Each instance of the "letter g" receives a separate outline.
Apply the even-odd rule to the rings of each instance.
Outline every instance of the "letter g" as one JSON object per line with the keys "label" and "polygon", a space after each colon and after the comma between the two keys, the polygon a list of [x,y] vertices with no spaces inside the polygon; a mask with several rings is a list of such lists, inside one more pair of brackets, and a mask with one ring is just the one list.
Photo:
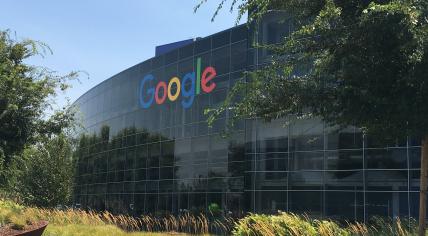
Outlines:
{"label": "letter g", "polygon": [[[154,79],[154,76],[151,74],[147,74],[140,83],[139,94],[139,98],[140,106],[145,109],[150,107],[153,102],[154,98],[154,94],[155,90],[153,87],[146,89],[146,91],[144,91],[146,84]],[[147,97],[148,95],[149,97],[148,101],[144,101],[145,97]]]}

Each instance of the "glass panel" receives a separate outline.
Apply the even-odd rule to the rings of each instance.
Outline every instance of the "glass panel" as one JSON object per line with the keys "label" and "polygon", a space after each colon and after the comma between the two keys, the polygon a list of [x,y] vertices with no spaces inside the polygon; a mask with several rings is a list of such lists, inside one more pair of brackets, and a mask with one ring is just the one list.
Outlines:
{"label": "glass panel", "polygon": [[198,214],[206,212],[207,205],[206,202],[206,197],[207,197],[205,193],[201,194],[202,193],[197,193],[193,194],[189,194],[189,202],[190,212],[193,213]]}
{"label": "glass panel", "polygon": [[247,39],[248,29],[246,25],[241,25],[243,26],[238,26],[234,28],[232,28],[232,34],[231,39],[232,37],[232,42],[235,42],[240,41],[246,39]]}
{"label": "glass panel", "polygon": [[148,144],[149,149],[148,166],[149,167],[159,167],[160,149],[160,144],[158,143]]}
{"label": "glass panel", "polygon": [[410,148],[409,149],[409,157],[410,167],[408,168],[420,168],[421,158],[421,148],[419,147],[412,147]]}
{"label": "glass panel", "polygon": [[216,50],[212,52],[212,66],[216,69],[217,75],[221,75],[227,73],[229,73],[230,69],[230,48],[231,47],[227,46]]}
{"label": "glass panel", "polygon": [[324,152],[294,152],[296,153],[291,153],[290,165],[290,169],[293,170],[320,170],[324,169],[323,163],[324,157]]}
{"label": "glass panel", "polygon": [[145,195],[143,194],[135,194],[134,197],[134,205],[135,213],[138,215],[140,215],[144,213],[144,205],[145,199],[144,201]]}
{"label": "glass panel", "polygon": [[195,50],[194,53],[197,54],[207,51],[211,49],[211,37],[207,37],[202,39],[196,40],[194,50]]}
{"label": "glass panel", "polygon": [[213,36],[212,37],[212,47],[213,49],[218,48],[225,45],[230,43],[230,35],[231,31],[229,30],[227,30],[216,34]]}
{"label": "glass panel", "polygon": [[292,189],[299,189],[303,187],[311,189],[319,189],[321,185],[322,187],[323,181],[323,172],[317,171],[301,171],[297,172],[290,172],[289,175],[290,180],[289,181],[289,188]]}
{"label": "glass panel", "polygon": [[165,65],[167,65],[174,62],[178,60],[178,50],[174,50],[170,52],[169,51],[166,55],[165,53]]}
{"label": "glass panel", "polygon": [[326,157],[326,161],[327,169],[332,170],[343,170],[362,169],[363,167],[363,155],[362,150],[339,150],[335,151],[328,151],[325,153]]}
{"label": "glass panel", "polygon": [[164,65],[164,57],[165,56],[161,55],[157,57],[154,57],[152,60],[152,67],[153,69],[157,69]]}
{"label": "glass panel", "polygon": [[289,211],[299,214],[306,214],[310,217],[322,217],[323,201],[323,192],[319,191],[290,191],[289,194]]}
{"label": "glass panel", "polygon": [[363,147],[363,138],[362,134],[358,129],[354,128],[350,128],[336,132],[334,131],[328,133],[327,142],[327,148],[331,150],[340,149],[359,149]]}
{"label": "glass panel", "polygon": [[277,214],[279,210],[283,211],[287,211],[287,195],[288,195],[286,191],[257,191],[256,193],[255,191],[256,197],[256,208],[257,212],[260,212],[270,214]]}
{"label": "glass panel", "polygon": [[297,151],[301,151],[324,150],[324,142],[323,123],[317,120],[300,120],[290,125],[292,126],[291,131],[291,137],[292,135],[291,143],[291,147],[289,147],[290,151],[296,150]]}
{"label": "glass panel", "polygon": [[138,169],[136,170],[135,171],[135,180],[146,180],[147,178],[146,173],[147,175],[147,170],[145,169]]}
{"label": "glass panel", "polygon": [[148,147],[147,145],[137,146],[136,157],[136,168],[146,168],[147,166],[147,162],[146,164],[148,157]]}
{"label": "glass panel", "polygon": [[170,142],[163,142],[161,145],[161,149],[162,155],[160,161],[160,165],[163,166],[173,166],[174,162],[174,142],[172,141]]}
{"label": "glass panel", "polygon": [[402,186],[407,187],[408,175],[408,171],[406,170],[367,170],[366,172],[367,184],[370,186],[377,186],[381,187],[386,186],[393,186],[397,187]]}
{"label": "glass panel", "polygon": [[[367,192],[366,195],[366,212],[368,216],[380,216],[392,218],[393,216],[394,207],[394,203],[399,204],[398,202],[393,202],[393,195],[398,195],[398,193],[392,194],[394,193],[388,192]],[[399,201],[398,197],[395,201]]]}
{"label": "glass panel", "polygon": [[158,199],[158,194],[146,194],[145,203],[145,212],[148,213],[153,213],[157,211]]}
{"label": "glass panel", "polygon": [[135,162],[136,152],[134,148],[130,148],[126,150],[126,160],[125,169],[134,169],[135,167]]}
{"label": "glass panel", "polygon": [[330,219],[342,221],[344,217],[347,219],[352,219],[356,221],[360,221],[360,222],[364,220],[363,197],[363,193],[355,191],[346,192],[326,191],[325,209],[326,209],[325,215]]}
{"label": "glass panel", "polygon": [[242,42],[234,44],[231,45],[231,71],[236,71],[245,69],[247,64],[247,53],[246,55],[247,49],[247,42],[245,41]]}
{"label": "glass panel", "polygon": [[328,187],[333,189],[340,190],[347,190],[357,188],[361,188],[363,185],[363,172],[361,171],[327,171],[329,172],[325,172],[326,184]]}
{"label": "glass panel", "polygon": [[193,56],[193,50],[194,44],[192,44],[194,43],[190,44],[180,48],[179,51],[179,58],[181,59],[186,58],[192,56]]}
{"label": "glass panel", "polygon": [[403,169],[407,168],[407,148],[385,148],[383,149],[366,149],[365,153],[367,161],[367,168],[390,169]]}

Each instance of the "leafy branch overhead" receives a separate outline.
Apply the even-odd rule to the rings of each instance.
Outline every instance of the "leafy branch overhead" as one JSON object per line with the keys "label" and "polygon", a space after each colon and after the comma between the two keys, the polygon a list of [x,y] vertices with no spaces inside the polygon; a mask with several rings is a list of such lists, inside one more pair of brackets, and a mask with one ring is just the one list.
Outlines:
{"label": "leafy branch overhead", "polygon": [[428,3],[424,1],[406,1],[402,0],[386,1],[335,1],[331,0],[319,1],[277,1],[261,0],[257,1],[242,1],[240,8],[249,11],[250,22],[259,21],[272,10],[286,12],[292,21],[294,32],[277,44],[263,44],[258,47],[271,52],[270,63],[260,66],[258,70],[247,73],[247,81],[234,87],[222,107],[206,111],[210,116],[209,121],[213,122],[222,112],[229,112],[232,118],[237,119],[257,117],[269,120],[293,115],[304,116],[319,116],[332,125],[346,126],[353,125],[361,128],[367,132],[390,138],[402,137],[408,135],[421,137],[428,133],[428,85],[427,81],[428,63]]}
{"label": "leafy branch overhead", "polygon": [[[309,17],[315,16],[323,4],[323,1],[301,0],[233,0],[221,0],[211,19],[213,22],[228,1],[229,3],[229,11],[232,12],[237,8],[238,14],[235,24],[237,24],[248,13],[248,23],[258,22],[265,14],[272,10],[279,10],[284,9],[290,14],[292,13],[296,20],[300,20],[303,19],[304,21]],[[193,8],[195,13],[202,5],[209,0],[200,0],[199,4],[198,4]]]}

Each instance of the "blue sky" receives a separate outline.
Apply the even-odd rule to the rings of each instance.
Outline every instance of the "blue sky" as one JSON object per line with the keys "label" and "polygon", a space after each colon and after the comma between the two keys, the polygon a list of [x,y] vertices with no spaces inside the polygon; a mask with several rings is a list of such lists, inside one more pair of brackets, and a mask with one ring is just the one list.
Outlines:
{"label": "blue sky", "polygon": [[67,97],[72,102],[92,87],[115,74],[142,61],[154,56],[155,46],[185,39],[203,37],[234,26],[237,12],[230,13],[227,5],[214,22],[210,21],[219,0],[209,0],[197,13],[193,13],[193,8],[200,0],[77,0],[69,1],[47,0],[28,1],[20,0],[2,0],[2,12],[0,16],[0,30],[11,29],[19,39],[29,38],[41,41],[49,45],[53,51],[53,55],[49,55],[44,58],[39,57],[31,59],[29,63],[48,67],[63,74],[74,70],[82,70],[89,73],[89,79],[84,75],[80,83],[74,82],[73,87],[64,95],[58,96],[58,105],[64,105]]}

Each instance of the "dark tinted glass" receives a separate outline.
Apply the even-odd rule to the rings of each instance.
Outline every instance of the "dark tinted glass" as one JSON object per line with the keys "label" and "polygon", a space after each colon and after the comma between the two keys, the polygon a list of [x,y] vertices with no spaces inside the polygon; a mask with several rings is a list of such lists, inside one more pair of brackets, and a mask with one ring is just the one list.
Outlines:
{"label": "dark tinted glass", "polygon": [[176,62],[178,59],[178,50],[174,50],[170,52],[165,55],[165,65],[167,65],[171,63]]}
{"label": "dark tinted glass", "polygon": [[363,155],[362,150],[338,150],[336,151],[332,151],[326,152],[327,168],[333,170],[343,170],[358,169],[362,169],[363,167]]}
{"label": "dark tinted glass", "polygon": [[178,65],[178,76],[181,78],[187,74],[187,73],[195,71],[194,70],[194,62],[193,58],[190,58],[179,62]]}
{"label": "dark tinted glass", "polygon": [[239,43],[233,44],[231,46],[231,71],[233,71],[242,70],[246,68],[247,60],[247,56],[246,51],[247,53],[247,45],[246,41],[244,41]]}
{"label": "dark tinted glass", "polygon": [[212,66],[214,66],[217,72],[217,75],[221,75],[230,72],[230,48],[231,47],[227,46],[216,50],[212,52]]}
{"label": "dark tinted glass", "polygon": [[242,25],[231,29],[231,37],[232,43],[235,42],[247,39],[248,31],[248,29],[246,25]]}
{"label": "dark tinted glass", "polygon": [[194,44],[190,44],[180,48],[179,51],[179,59],[182,59],[193,56],[193,54]]}
{"label": "dark tinted glass", "polygon": [[367,161],[367,168],[392,169],[396,169],[407,168],[407,148],[389,148],[387,149],[368,149],[365,153]]}
{"label": "dark tinted glass", "polygon": [[208,37],[196,41],[195,44],[194,49],[194,53],[197,54],[205,52],[211,49],[211,39],[212,38]]}
{"label": "dark tinted glass", "polygon": [[162,55],[157,57],[156,57],[152,59],[152,67],[153,69],[157,69],[164,65],[164,56]]}
{"label": "dark tinted glass", "polygon": [[152,64],[152,60],[150,59],[142,63],[141,64],[141,69],[143,73],[149,72],[151,70]]}
{"label": "dark tinted glass", "polygon": [[227,30],[223,32],[217,34],[212,37],[212,47],[213,49],[221,47],[230,43],[230,30]]}

